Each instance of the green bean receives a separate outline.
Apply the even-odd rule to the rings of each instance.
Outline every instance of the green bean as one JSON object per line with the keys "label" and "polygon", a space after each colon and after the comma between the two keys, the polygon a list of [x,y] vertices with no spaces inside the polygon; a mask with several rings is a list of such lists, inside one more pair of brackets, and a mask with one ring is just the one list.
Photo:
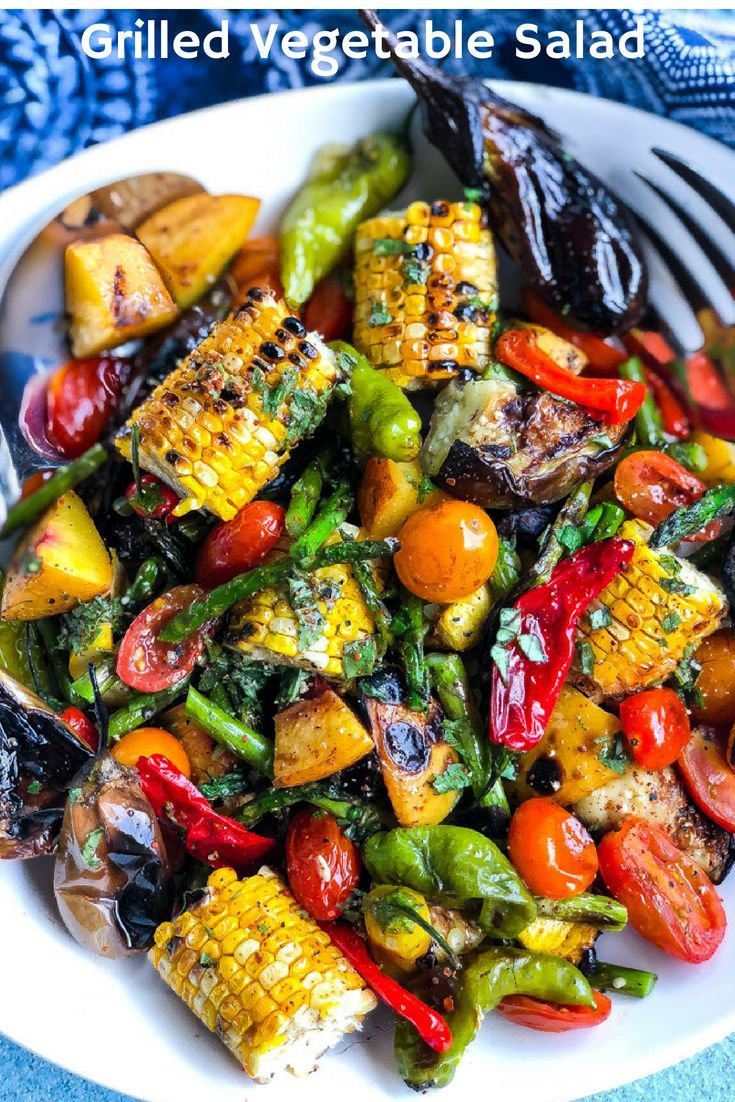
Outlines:
{"label": "green bean", "polygon": [[206,697],[190,686],[188,692],[186,702],[186,715],[205,730],[216,741],[265,775],[271,777],[273,773],[273,745],[269,740],[241,721],[233,717]]}
{"label": "green bean", "polygon": [[641,360],[637,357],[632,357],[619,367],[619,374],[621,378],[631,381],[643,383],[647,388],[646,398],[635,416],[636,439],[648,447],[657,448],[665,444],[666,440],[664,433],[662,417],[654,398],[648,387],[645,371]]}
{"label": "green bean", "polygon": [[651,994],[657,981],[657,976],[652,972],[618,965],[600,961],[596,961],[586,974],[593,988],[603,991],[610,991],[638,998],[644,998]]}
{"label": "green bean", "polygon": [[20,500],[9,510],[0,534],[0,538],[5,538],[20,528],[29,526],[62,495],[75,487],[100,467],[108,458],[106,449],[100,444],[95,444],[81,456],[70,463],[58,468],[52,477],[26,498]]}
{"label": "green bean", "polygon": [[303,535],[312,520],[322,491],[325,470],[333,454],[333,449],[325,449],[309,463],[298,480],[293,485],[288,509],[286,513],[285,524],[287,533],[295,539]]}
{"label": "green bean", "polygon": [[126,607],[135,607],[145,604],[150,601],[154,594],[162,573],[166,569],[163,559],[158,556],[151,556],[142,563],[133,580],[122,599],[123,603]]}
{"label": "green bean", "polygon": [[576,551],[581,545],[580,527],[587,513],[593,484],[588,481],[577,487],[570,495],[550,528],[537,562],[531,569],[528,576],[528,588],[547,581],[565,553]]}
{"label": "green bean", "polygon": [[58,650],[58,628],[50,619],[41,619],[35,622],[37,629],[45,648],[52,673],[59,691],[64,700],[70,704],[73,700],[72,684],[65,656]]}
{"label": "green bean", "polygon": [[423,713],[427,711],[429,703],[429,674],[424,655],[424,635],[423,602],[414,594],[404,591],[402,602],[393,620],[393,628],[406,675],[407,693],[407,703],[409,708]]}
{"label": "green bean", "polygon": [[353,562],[352,567],[353,574],[361,591],[364,601],[372,615],[381,645],[382,656],[393,643],[392,617],[378,591],[373,571],[369,562]]}
{"label": "green bean", "polygon": [[608,897],[589,893],[584,893],[575,897],[560,899],[535,898],[540,916],[565,922],[591,925],[603,930],[618,931],[623,929],[627,922],[627,910],[622,904]]}
{"label": "green bean", "polygon": [[327,538],[343,524],[353,505],[353,497],[347,481],[341,481],[330,496],[319,507],[313,520],[290,548],[291,558],[297,562],[310,558],[321,548]]}

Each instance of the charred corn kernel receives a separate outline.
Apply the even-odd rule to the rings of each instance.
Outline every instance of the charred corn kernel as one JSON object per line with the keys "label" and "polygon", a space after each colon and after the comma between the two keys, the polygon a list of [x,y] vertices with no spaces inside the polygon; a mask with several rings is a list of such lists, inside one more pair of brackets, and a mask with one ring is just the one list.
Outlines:
{"label": "charred corn kernel", "polygon": [[577,659],[574,681],[594,699],[628,695],[667,677],[672,673],[687,650],[717,629],[727,612],[727,601],[721,588],[709,577],[669,552],[649,549],[647,542],[653,529],[637,519],[624,522],[618,533],[619,538],[633,540],[635,547],[632,559],[589,607],[579,626],[577,638]]}
{"label": "charred corn kernel", "polygon": [[124,456],[131,458],[131,426],[138,425],[140,466],[158,475],[181,495],[183,500],[175,511],[179,515],[191,509],[206,508],[225,521],[235,516],[276,474],[289,455],[291,447],[315,428],[324,412],[324,400],[341,376],[334,359],[317,334],[309,333],[301,321],[290,314],[285,304],[255,287],[236,314],[227,318],[151,393],[118,436],[115,444]]}
{"label": "charred corn kernel", "polygon": [[[363,1017],[377,1005],[374,995],[322,930],[301,910],[279,877],[267,867],[256,875],[239,880],[235,871],[226,867],[211,873],[204,896],[173,922],[159,925],[148,957],[161,976],[210,1030],[217,1033],[252,1078],[266,1082],[277,1070],[288,1069],[299,1075],[308,1072],[322,1053],[341,1039],[342,1035],[360,1029]],[[246,939],[233,950],[233,920]],[[247,900],[247,909],[236,912],[233,904]],[[309,975],[298,967],[304,961]]]}
{"label": "charred corn kernel", "polygon": [[428,952],[432,943],[431,935],[412,919],[409,912],[414,911],[426,922],[430,921],[429,907],[421,894],[408,888],[389,885],[378,885],[371,890],[365,899],[364,910],[365,930],[371,947],[381,962],[387,962],[402,971],[413,970],[417,960]]}
{"label": "charred corn kernel", "polygon": [[735,482],[735,444],[704,432],[697,430],[691,434],[689,441],[700,445],[704,451],[707,461],[707,465],[704,471],[697,472],[698,477],[709,485]]}
{"label": "charred corn kernel", "polygon": [[492,608],[492,595],[488,584],[484,584],[467,597],[447,605],[427,606],[426,612],[430,625],[427,643],[431,646],[452,651],[464,651],[479,644],[482,629]]}
{"label": "charred corn kernel", "polygon": [[[314,571],[302,584],[304,588],[300,598],[305,603],[298,615],[288,587],[266,588],[250,599],[235,606],[230,617],[226,642],[256,661],[305,669],[339,680],[348,679],[344,664],[345,654],[358,658],[361,644],[370,643],[374,630],[374,622],[349,564],[337,564]],[[288,542],[283,540],[271,554],[276,557],[286,553]],[[359,530],[344,524],[341,530],[353,538]],[[338,542],[342,537],[335,532],[326,543]]]}
{"label": "charred corn kernel", "polygon": [[467,369],[479,373],[489,364],[497,294],[496,259],[492,236],[483,223],[481,208],[476,204],[440,200],[433,203],[415,202],[403,213],[390,213],[368,220],[358,227],[355,243],[355,284],[354,343],[376,368],[384,369],[395,382],[409,390],[435,386]]}
{"label": "charred corn kernel", "polygon": [[592,948],[598,935],[598,930],[594,926],[582,924],[574,924],[560,920],[542,917],[535,920],[518,935],[518,941],[526,948],[532,951],[546,953],[566,959],[575,964],[579,963],[585,951]]}

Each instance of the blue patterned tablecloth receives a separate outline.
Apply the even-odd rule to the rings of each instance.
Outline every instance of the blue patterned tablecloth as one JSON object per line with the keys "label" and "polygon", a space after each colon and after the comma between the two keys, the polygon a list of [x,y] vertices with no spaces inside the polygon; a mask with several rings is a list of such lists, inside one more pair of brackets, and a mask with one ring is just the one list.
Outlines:
{"label": "blue patterned tablecloth", "polygon": [[[242,96],[320,82],[304,63],[276,56],[266,63],[259,59],[248,26],[255,22],[265,29],[272,21],[308,31],[336,27],[344,31],[361,27],[355,11],[213,10],[145,11],[145,18],[168,18],[173,33],[186,28],[204,35],[228,15],[232,55],[226,60],[90,61],[78,46],[81,33],[90,22],[107,22],[119,30],[132,29],[140,10],[0,10],[0,187],[9,186],[91,144],[106,140],[145,123]],[[519,11],[449,12],[418,10],[389,12],[385,20],[394,27],[410,29],[430,15],[437,28],[461,14],[467,32],[480,27],[492,30],[497,46],[492,62],[462,62],[464,70],[494,77],[534,81],[572,88],[639,106],[697,128],[735,147],[735,11],[709,10],[643,12],[648,47],[645,60],[518,60],[513,56],[512,39],[518,22],[533,21],[543,30],[570,28],[573,20],[583,15],[588,29],[625,30],[633,25],[634,15],[627,11]],[[598,1102],[685,1102],[706,1097],[709,1102],[733,1102],[735,1095],[735,1036],[669,1071],[596,1098]],[[70,1075],[0,1038],[0,1102],[123,1102],[122,1097]],[[343,63],[336,78],[352,80],[391,73],[389,63],[373,59]]]}

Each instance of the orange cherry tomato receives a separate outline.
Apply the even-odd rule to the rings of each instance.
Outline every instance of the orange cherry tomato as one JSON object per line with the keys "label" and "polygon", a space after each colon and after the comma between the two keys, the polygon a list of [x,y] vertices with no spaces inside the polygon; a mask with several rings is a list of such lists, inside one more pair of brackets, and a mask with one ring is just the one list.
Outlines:
{"label": "orange cherry tomato", "polygon": [[265,235],[248,241],[236,256],[229,272],[241,290],[235,301],[235,307],[241,305],[247,295],[247,291],[254,286],[269,286],[279,298],[283,296],[283,289],[280,279],[279,241],[275,235]]}
{"label": "orange cherry tomato", "polygon": [[352,841],[345,836],[334,817],[327,813],[307,809],[295,815],[290,824],[286,840],[286,862],[289,884],[296,899],[316,920],[325,921],[337,918],[342,912],[347,901],[359,882],[361,864],[358,850]]}
{"label": "orange cherry tomato", "polygon": [[611,1000],[601,992],[593,991],[595,1007],[555,1004],[549,1003],[527,996],[519,995],[507,996],[501,1000],[497,1008],[503,1017],[516,1024],[542,1032],[559,1033],[588,1028],[601,1024],[609,1018],[612,1007]]}
{"label": "orange cherry tomato", "polygon": [[165,729],[156,727],[141,727],[126,734],[115,744],[111,752],[113,757],[122,764],[134,768],[141,758],[146,758],[158,754],[163,755],[182,773],[190,780],[191,774],[190,760],[181,742]]}
{"label": "orange cherry tomato", "polygon": [[131,370],[130,361],[122,357],[101,356],[88,359],[71,361],[61,367],[52,375],[47,388],[47,435],[50,443],[69,459],[78,457],[100,439],[118,402]]}
{"label": "orange cherry tomato", "polygon": [[[139,516],[144,517],[157,518],[168,517],[181,501],[175,491],[155,475],[146,473],[141,476],[140,481],[143,488],[143,498],[148,507],[144,507],[137,501],[131,501],[133,511]],[[129,501],[137,495],[137,484],[133,481],[126,490],[125,495]],[[169,521],[175,521],[176,517],[171,517]]]}
{"label": "orange cherry tomato", "polygon": [[[651,450],[636,452],[624,458],[616,469],[614,477],[615,493],[622,506],[639,518],[655,526],[663,521],[678,508],[690,505],[701,497],[707,488],[705,484],[670,457],[661,452]],[[687,538],[693,541],[708,541],[713,539],[721,532],[722,520],[711,521],[700,533]]]}
{"label": "orange cherry tomato", "polygon": [[267,501],[256,501],[245,505],[233,519],[216,525],[208,535],[201,546],[196,563],[195,576],[197,583],[205,588],[213,588],[259,565],[277,542],[283,532],[285,521],[285,511],[280,505]]}
{"label": "orange cherry tomato", "polygon": [[719,726],[729,726],[735,722],[735,636],[730,628],[725,628],[707,637],[697,649],[693,659],[702,667],[696,681],[696,698],[692,706],[692,714],[698,722]]}
{"label": "orange cherry tomato", "polygon": [[74,706],[70,706],[61,713],[60,718],[73,730],[80,740],[86,744],[91,751],[96,751],[99,743],[99,732],[90,719],[78,708]]}
{"label": "orange cherry tomato", "polygon": [[695,804],[712,820],[730,832],[735,832],[735,773],[728,757],[727,737],[724,733],[705,728],[697,728],[694,732],[678,763],[683,782]]}
{"label": "orange cherry tomato", "polygon": [[690,963],[699,963],[710,959],[722,942],[727,924],[725,912],[717,891],[701,867],[674,844],[668,834],[661,828],[634,818],[625,822],[619,831],[607,833],[598,847],[600,871],[611,894],[627,907],[630,924],[645,938],[668,954]]}
{"label": "orange cherry tomato", "polygon": [[690,723],[686,707],[674,691],[667,688],[655,688],[640,692],[624,700],[620,706],[620,718],[625,736],[635,761],[646,770],[659,770],[674,763],[688,743],[691,733]]}
{"label": "orange cherry tomato", "polygon": [[142,692],[157,692],[173,686],[191,673],[204,647],[204,629],[196,632],[180,643],[174,644],[158,641],[158,634],[175,616],[203,596],[203,591],[198,585],[181,585],[161,595],[143,610],[130,625],[120,645],[116,667],[118,677],[127,685]]}
{"label": "orange cherry tomato", "polygon": [[25,500],[38,489],[56,473],[54,468],[46,468],[34,472],[25,479],[22,486],[20,500]]}
{"label": "orange cherry tomato", "polygon": [[452,499],[418,510],[403,525],[399,533],[400,548],[394,557],[394,565],[400,581],[410,592],[428,602],[449,603],[469,596],[487,581],[495,565],[498,551],[498,539],[495,525],[485,512],[477,505]]}
{"label": "orange cherry tomato", "polygon": [[567,898],[581,894],[590,884],[598,871],[598,860],[594,842],[581,822],[572,814],[548,799],[539,797],[531,799],[521,804],[512,817],[508,837],[508,851],[512,863],[531,891],[550,898]]}
{"label": "orange cherry tomato", "polygon": [[344,282],[332,276],[328,276],[317,284],[304,309],[304,323],[308,330],[318,332],[326,342],[346,337],[350,331],[352,322],[353,304],[345,288]]}

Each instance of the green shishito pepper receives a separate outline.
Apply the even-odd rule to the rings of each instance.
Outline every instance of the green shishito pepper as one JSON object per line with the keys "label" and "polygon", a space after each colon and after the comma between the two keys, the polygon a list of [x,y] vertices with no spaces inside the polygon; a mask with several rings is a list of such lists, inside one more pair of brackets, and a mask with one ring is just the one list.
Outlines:
{"label": "green shishito pepper", "polygon": [[454,1008],[446,1017],[452,1036],[452,1044],[445,1053],[434,1052],[421,1040],[413,1027],[401,1018],[397,1021],[394,1045],[396,1059],[400,1074],[408,1085],[417,1090],[445,1086],[450,1082],[467,1047],[474,1038],[484,1014],[494,1009],[505,996],[523,994],[546,1002],[594,1007],[594,997],[588,982],[575,966],[562,958],[515,948],[495,947],[482,951],[462,974],[454,999]]}
{"label": "green shishito pepper", "polygon": [[376,133],[359,140],[351,149],[334,151],[334,147],[326,147],[316,158],[309,177],[284,214],[280,233],[281,277],[287,301],[299,308],[310,296],[317,282],[331,271],[347,252],[358,224],[378,212],[401,188],[409,173],[410,161],[403,141],[393,134]]}
{"label": "green shishito pepper", "polygon": [[365,357],[345,341],[334,341],[329,345],[343,371],[350,377],[350,394],[348,405],[351,436],[355,447],[369,455],[378,456],[400,462],[412,459],[418,455],[421,444],[420,432],[421,426],[420,418],[404,393],[397,385],[371,366]]}
{"label": "green shishito pepper", "polygon": [[481,904],[478,926],[489,935],[500,938],[513,938],[536,919],[537,910],[533,898],[510,863],[495,844],[478,832],[464,827],[439,825],[439,826],[399,828],[377,834],[368,840],[363,851],[364,862],[369,873],[377,882],[401,885],[412,889],[431,899],[440,898],[449,905],[461,906],[476,901]]}

